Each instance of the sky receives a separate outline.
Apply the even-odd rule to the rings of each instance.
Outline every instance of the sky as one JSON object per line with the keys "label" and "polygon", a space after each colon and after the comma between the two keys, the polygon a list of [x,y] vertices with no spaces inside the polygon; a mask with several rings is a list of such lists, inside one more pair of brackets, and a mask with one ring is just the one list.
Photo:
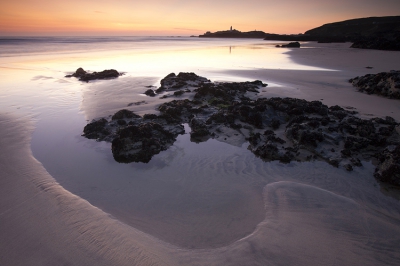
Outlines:
{"label": "sky", "polygon": [[400,15],[400,0],[239,0],[113,0],[70,0],[66,1],[46,0],[0,0],[0,36],[7,36],[137,36],[181,36],[198,35],[208,31],[228,30],[232,25],[234,29],[242,31],[261,30],[268,33],[290,34],[303,33],[308,30],[325,24],[349,19],[374,16],[393,16]]}

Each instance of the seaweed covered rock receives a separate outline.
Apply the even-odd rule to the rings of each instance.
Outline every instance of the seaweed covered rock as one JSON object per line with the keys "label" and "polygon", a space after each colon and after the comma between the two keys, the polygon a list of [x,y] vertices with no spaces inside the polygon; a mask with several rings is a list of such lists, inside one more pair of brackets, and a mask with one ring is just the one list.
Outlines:
{"label": "seaweed covered rock", "polygon": [[[141,117],[126,109],[120,110],[108,120],[104,118],[89,123],[84,129],[84,137],[112,142],[112,150],[115,160],[122,162],[147,162],[156,154],[172,145],[178,135],[184,133],[183,123],[191,128],[190,137],[191,141],[198,142],[206,141],[210,138],[240,146],[247,141],[249,150],[265,161],[278,160],[282,162],[320,160],[324,161],[334,166],[350,171],[362,165],[361,161],[376,158],[378,162],[375,178],[393,184],[400,184],[399,171],[399,147],[400,143],[399,124],[391,117],[364,119],[357,116],[357,112],[336,105],[328,107],[319,101],[308,101],[301,99],[276,97],[272,98],[256,98],[258,91],[266,85],[259,81],[248,82],[218,83],[204,82],[196,88],[192,99],[173,100],[162,104],[158,107],[159,115],[147,114]],[[180,77],[190,81],[198,78],[190,74]],[[171,74],[167,79],[174,78],[176,74]]]}
{"label": "seaweed covered rock", "polygon": [[133,162],[142,162],[146,163],[150,161],[153,156],[166,149],[174,143],[178,134],[184,133],[183,126],[176,125],[172,131],[166,127],[164,127],[160,124],[152,121],[153,122],[142,123],[135,125],[129,125],[126,127],[121,128],[117,131],[116,136],[113,140],[111,149],[115,160],[118,162],[128,163]]}
{"label": "seaweed covered rock", "polygon": [[79,78],[80,82],[81,81],[89,82],[90,80],[105,79],[110,79],[119,77],[121,74],[117,71],[113,69],[105,70],[104,70],[100,72],[95,72],[89,73],[84,70],[85,69],[79,68],[71,75],[67,75],[66,77],[74,77]]}
{"label": "seaweed covered rock", "polygon": [[128,119],[135,118],[140,118],[140,116],[131,111],[126,109],[123,109],[118,111],[112,116],[112,120]]}
{"label": "seaweed covered rock", "polygon": [[146,114],[143,118],[129,110],[123,109],[114,114],[110,120],[103,118],[92,122],[85,126],[83,136],[88,138],[107,141],[113,143],[111,148],[115,161],[123,163],[138,162],[142,162],[146,163],[150,161],[153,156],[166,149],[174,143],[178,135],[184,133],[184,129],[182,125],[178,123],[171,124],[163,116],[159,116],[152,114]]}
{"label": "seaweed covered rock", "polygon": [[396,99],[400,99],[400,71],[393,71],[387,72],[383,72],[376,74],[369,74],[351,79],[349,81],[353,86],[357,87],[360,92],[364,92],[370,94],[375,94],[390,98]]}
{"label": "seaweed covered rock", "polygon": [[200,142],[205,141],[209,138],[210,132],[207,127],[207,126],[204,122],[199,119],[195,118],[192,118],[190,121],[189,126],[190,124],[191,130],[190,134],[192,142]]}
{"label": "seaweed covered rock", "polygon": [[208,79],[199,76],[194,73],[192,73],[180,72],[177,76],[174,72],[168,75],[160,81],[161,86],[156,90],[156,93],[161,93],[167,91],[173,91],[186,89],[189,87],[197,87],[205,83],[210,82]]}
{"label": "seaweed covered rock", "polygon": [[105,137],[111,133],[106,129],[107,120],[104,118],[102,118],[96,121],[93,121],[85,126],[83,132],[84,132],[83,135],[84,136],[89,139],[97,139],[101,140]]}
{"label": "seaweed covered rock", "polygon": [[398,145],[393,145],[386,148],[384,150],[377,154],[378,160],[379,158],[380,163],[376,169],[374,176],[380,181],[394,185],[400,186],[400,144],[396,144]]}

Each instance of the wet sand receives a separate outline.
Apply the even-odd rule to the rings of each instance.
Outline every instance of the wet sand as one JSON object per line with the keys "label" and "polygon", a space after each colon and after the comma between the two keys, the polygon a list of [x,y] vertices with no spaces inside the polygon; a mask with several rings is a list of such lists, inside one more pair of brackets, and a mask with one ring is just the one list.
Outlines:
{"label": "wet sand", "polygon": [[30,135],[33,129],[31,122],[13,117],[1,115],[0,120],[1,124],[0,137],[2,152],[0,156],[2,164],[0,186],[1,201],[0,210],[0,233],[2,240],[0,246],[0,259],[2,265],[125,265],[129,264],[144,265],[152,265],[158,261],[157,265],[171,265],[175,263],[168,260],[168,256],[164,256],[161,261],[152,248],[156,240],[114,219],[99,209],[62,188],[46,171],[40,163],[33,158],[30,149]]}
{"label": "wet sand", "polygon": [[[82,199],[70,193],[58,185],[55,181],[32,156],[29,149],[29,133],[32,129],[27,121],[2,116],[0,122],[6,126],[1,128],[0,135],[2,149],[1,210],[0,216],[1,224],[0,233],[2,240],[0,247],[2,265],[53,265],[57,264],[80,265],[322,265],[338,264],[343,265],[395,265],[400,259],[398,251],[400,230],[398,226],[400,217],[398,204],[380,199],[387,209],[374,210],[351,199],[316,187],[290,181],[269,183],[264,189],[265,218],[249,236],[222,248],[193,250],[178,248],[154,238],[120,222]],[[337,183],[340,171],[336,169],[326,176],[322,173],[320,182],[326,182],[326,178],[331,179],[330,189],[343,190],[347,185]],[[298,165],[297,176],[307,179],[307,172],[318,171],[314,164],[303,167]],[[293,168],[276,165],[271,171],[281,175],[289,175]],[[349,194],[358,193],[368,195],[368,191],[348,191]],[[326,172],[324,166],[319,165],[321,173]]]}
{"label": "wet sand", "polygon": [[[61,264],[84,265],[295,265],[328,265],[332,264],[349,265],[394,265],[400,262],[400,205],[398,201],[380,193],[372,176],[373,168],[366,163],[364,167],[352,173],[347,173],[320,162],[284,165],[277,163],[263,164],[241,163],[241,157],[233,158],[234,166],[228,166],[225,161],[220,162],[200,161],[188,167],[203,175],[208,167],[219,167],[241,174],[242,178],[248,180],[265,177],[265,182],[257,182],[246,188],[239,182],[227,189],[231,196],[236,189],[243,198],[238,197],[237,209],[247,217],[231,228],[225,229],[226,221],[218,223],[224,211],[228,212],[227,217],[236,211],[233,197],[228,200],[229,204],[213,217],[205,219],[195,215],[190,223],[198,223],[200,227],[189,227],[175,214],[171,216],[172,228],[157,223],[156,216],[162,208],[154,211],[154,217],[148,216],[141,222],[145,229],[153,228],[152,236],[128,225],[133,213],[118,213],[119,220],[104,212],[115,207],[112,203],[100,209],[61,187],[32,155],[30,148],[30,137],[34,128],[29,121],[8,115],[1,115],[0,120],[1,171],[0,190],[0,235],[2,239],[0,246],[0,260],[6,265],[50,265]],[[281,83],[282,87],[266,87],[264,96],[288,96],[316,100],[324,99],[324,104],[356,107],[363,114],[390,115],[399,120],[399,105],[397,101],[359,93],[347,83],[347,79],[371,71],[354,64],[355,57],[346,57],[346,51],[326,52],[330,62],[335,61],[336,65],[325,63],[326,57],[313,56],[312,51],[303,50],[289,52],[291,58],[319,66],[336,67],[337,71],[251,70],[233,71],[229,74]],[[190,240],[201,232],[206,232],[211,235],[226,231],[212,240],[203,239],[203,249],[190,249]],[[397,66],[398,53],[392,53],[375,71],[386,71]],[[87,117],[94,118],[101,109],[100,100],[96,99],[97,103],[86,103]],[[224,188],[210,182],[204,191],[215,190],[215,195]],[[246,222],[252,230],[235,236],[229,235],[241,229]],[[101,115],[118,108],[118,104],[107,106]],[[159,239],[174,239],[182,245],[175,246]],[[192,205],[186,208],[176,206],[177,213],[191,211]],[[369,57],[368,50],[357,55],[361,58]],[[136,109],[139,113],[148,107],[139,104]],[[251,215],[244,213],[247,208]],[[206,185],[204,181],[196,185]],[[159,184],[161,192],[163,184]]]}

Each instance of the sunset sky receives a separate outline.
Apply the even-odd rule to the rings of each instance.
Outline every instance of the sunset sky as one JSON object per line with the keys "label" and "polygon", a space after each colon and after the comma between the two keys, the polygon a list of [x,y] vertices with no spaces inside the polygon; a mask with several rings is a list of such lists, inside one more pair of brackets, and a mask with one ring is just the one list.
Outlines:
{"label": "sunset sky", "polygon": [[0,35],[4,36],[27,35],[190,35],[197,35],[209,31],[227,30],[231,25],[241,31],[260,30],[270,33],[303,33],[307,30],[327,23],[356,18],[374,16],[389,16],[400,15],[400,0],[245,0],[140,0],[73,0],[65,1],[43,0],[11,0],[0,2]]}

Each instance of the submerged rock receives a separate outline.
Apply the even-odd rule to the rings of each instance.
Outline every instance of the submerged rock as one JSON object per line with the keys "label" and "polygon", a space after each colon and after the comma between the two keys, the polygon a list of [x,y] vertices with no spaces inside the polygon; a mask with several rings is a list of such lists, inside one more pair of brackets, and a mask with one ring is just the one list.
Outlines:
{"label": "submerged rock", "polygon": [[119,77],[121,74],[117,71],[113,69],[105,70],[98,72],[89,73],[82,69],[83,68],[78,68],[75,73],[71,75],[67,75],[66,77],[74,77],[79,78],[80,81],[84,81],[89,82],[90,80],[105,79],[110,79]]}

